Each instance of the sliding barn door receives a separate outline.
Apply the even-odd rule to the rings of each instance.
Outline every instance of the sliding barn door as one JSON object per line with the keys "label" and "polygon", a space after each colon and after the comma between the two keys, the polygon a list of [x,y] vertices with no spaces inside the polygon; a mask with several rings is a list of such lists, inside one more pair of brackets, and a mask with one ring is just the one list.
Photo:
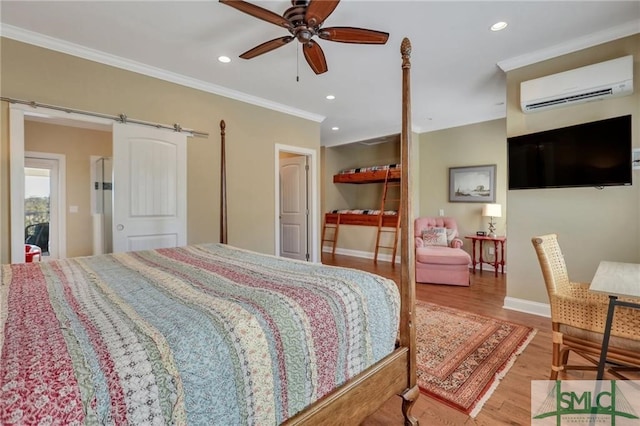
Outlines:
{"label": "sliding barn door", "polygon": [[180,246],[186,243],[186,135],[171,131],[130,124],[113,124],[113,251],[118,252]]}

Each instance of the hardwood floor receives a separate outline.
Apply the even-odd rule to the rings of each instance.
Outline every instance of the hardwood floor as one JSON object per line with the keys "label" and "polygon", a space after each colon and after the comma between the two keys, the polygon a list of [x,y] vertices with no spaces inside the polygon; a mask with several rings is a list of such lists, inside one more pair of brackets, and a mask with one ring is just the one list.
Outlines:
{"label": "hardwood floor", "polygon": [[[506,292],[506,282],[504,276],[500,274],[495,279],[493,272],[485,272],[471,275],[471,286],[463,287],[440,285],[417,284],[416,293],[418,299],[530,326],[537,329],[536,335],[502,381],[475,419],[421,394],[412,410],[412,414],[419,419],[421,425],[527,425],[531,424],[530,403],[530,380],[549,380],[551,357],[551,322],[549,318],[503,309],[503,302]],[[332,265],[349,267],[369,271],[398,281],[400,276],[400,266],[392,268],[389,262],[381,262],[375,265],[372,260],[337,255],[323,254],[323,263]],[[378,426],[403,425],[400,397],[394,397],[364,422],[361,426]],[[575,371],[559,376],[566,379],[584,379],[595,380],[595,372],[582,372]],[[575,359],[573,354],[569,360],[574,364],[580,363],[580,359]],[[544,285],[541,278],[540,285]]]}

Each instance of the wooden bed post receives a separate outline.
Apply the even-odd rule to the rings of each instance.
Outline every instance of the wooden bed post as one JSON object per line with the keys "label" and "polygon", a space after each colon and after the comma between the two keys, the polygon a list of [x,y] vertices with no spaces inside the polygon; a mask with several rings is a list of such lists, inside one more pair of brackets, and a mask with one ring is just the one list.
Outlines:
{"label": "wooden bed post", "polygon": [[226,185],[226,169],[225,146],[225,131],[226,125],[224,120],[220,120],[221,146],[221,166],[220,189],[220,243],[227,244],[227,208]]}
{"label": "wooden bed post", "polygon": [[410,411],[419,396],[419,390],[416,377],[416,332],[413,322],[415,307],[415,258],[413,233],[414,219],[411,200],[412,194],[412,182],[410,165],[412,154],[411,136],[412,130],[411,122],[410,71],[411,66],[410,62],[411,44],[409,38],[404,38],[401,44],[402,66],[402,117],[401,140],[401,167],[402,171],[401,186],[401,283],[400,287],[401,295],[400,345],[409,348],[408,361],[408,389],[402,394],[403,402],[402,408],[405,419],[405,425],[418,425],[417,419],[411,416]]}

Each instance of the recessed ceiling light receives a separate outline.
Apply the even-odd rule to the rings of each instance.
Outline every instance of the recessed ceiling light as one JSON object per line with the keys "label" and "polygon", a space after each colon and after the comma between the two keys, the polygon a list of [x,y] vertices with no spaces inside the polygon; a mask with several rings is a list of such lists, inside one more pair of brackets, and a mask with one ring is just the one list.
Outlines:
{"label": "recessed ceiling light", "polygon": [[335,96],[333,95],[328,95],[327,94],[326,99],[330,100],[334,100],[335,98]]}
{"label": "recessed ceiling light", "polygon": [[227,63],[231,62],[231,59],[229,57],[225,56],[219,56],[217,60],[223,63]]}
{"label": "recessed ceiling light", "polygon": [[494,24],[490,27],[491,31],[499,31],[504,29],[509,25],[505,22],[501,21]]}
{"label": "recessed ceiling light", "polygon": [[334,132],[335,131],[339,130],[339,127],[335,126],[331,128]]}

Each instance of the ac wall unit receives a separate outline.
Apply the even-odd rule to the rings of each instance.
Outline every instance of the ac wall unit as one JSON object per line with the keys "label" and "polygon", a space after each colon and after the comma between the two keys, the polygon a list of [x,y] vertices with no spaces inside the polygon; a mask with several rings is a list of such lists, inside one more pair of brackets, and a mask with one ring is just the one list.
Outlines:
{"label": "ac wall unit", "polygon": [[520,89],[522,111],[526,113],[544,110],[581,103],[594,100],[629,95],[633,93],[633,55],[619,58],[539,78],[522,82]]}

